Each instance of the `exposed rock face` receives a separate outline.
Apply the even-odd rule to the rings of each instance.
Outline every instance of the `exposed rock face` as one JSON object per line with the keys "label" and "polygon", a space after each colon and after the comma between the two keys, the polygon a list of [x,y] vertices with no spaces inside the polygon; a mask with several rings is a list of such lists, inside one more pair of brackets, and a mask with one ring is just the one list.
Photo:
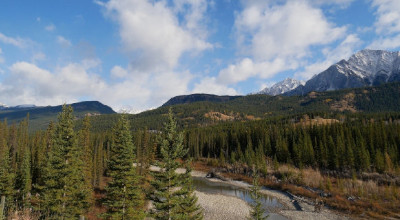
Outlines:
{"label": "exposed rock face", "polygon": [[259,94],[264,94],[271,95],[273,96],[282,94],[292,90],[296,88],[301,85],[304,85],[304,82],[289,78],[286,78],[286,79],[275,84],[269,88],[267,87],[258,93]]}
{"label": "exposed rock face", "polygon": [[308,93],[312,91],[327,91],[348,88],[353,88],[365,86],[379,85],[384,83],[391,82],[400,81],[400,52],[392,52],[380,50],[363,50],[353,55],[347,60],[343,60],[331,66],[326,70],[320,73],[307,81],[305,85],[301,85],[293,90],[286,93],[288,95],[300,95]]}

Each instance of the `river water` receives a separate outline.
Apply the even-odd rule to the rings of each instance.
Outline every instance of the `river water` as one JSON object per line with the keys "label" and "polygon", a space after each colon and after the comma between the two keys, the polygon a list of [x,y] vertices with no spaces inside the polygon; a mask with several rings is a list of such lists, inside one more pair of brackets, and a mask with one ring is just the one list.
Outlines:
{"label": "river water", "polygon": [[[202,177],[193,177],[193,182],[196,189],[197,190],[204,193],[215,194],[219,194],[229,196],[233,196],[243,200],[249,203],[254,202],[250,195],[250,191],[244,188],[231,185],[226,183],[220,182],[215,182],[211,181],[206,178]],[[267,196],[268,195],[263,195],[261,201],[265,210],[265,215],[269,215],[269,219],[286,220],[287,218],[281,215],[274,213],[285,207],[275,198]]]}

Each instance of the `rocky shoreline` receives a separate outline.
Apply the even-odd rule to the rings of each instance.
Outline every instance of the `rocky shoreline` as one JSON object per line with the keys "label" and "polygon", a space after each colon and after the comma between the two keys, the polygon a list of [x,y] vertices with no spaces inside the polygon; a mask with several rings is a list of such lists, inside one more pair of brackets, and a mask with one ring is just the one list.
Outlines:
{"label": "rocky shoreline", "polygon": [[[196,195],[199,197],[198,203],[204,210],[204,220],[213,219],[245,219],[248,217],[250,210],[250,206],[244,201],[235,197],[228,196],[217,194],[209,194],[196,191]],[[317,219],[325,220],[348,219],[348,217],[323,207],[320,212],[314,212],[314,206],[309,204],[306,200],[294,200],[289,194],[276,190],[264,188],[260,192],[269,196],[274,197],[279,200],[279,202],[285,206],[283,209],[277,211],[277,213],[290,219],[296,220]],[[230,180],[224,181],[212,178],[208,181],[222,182],[236,186],[246,188],[250,186],[249,184],[243,182]],[[193,171],[191,176],[200,177],[205,177],[206,173],[198,171]]]}

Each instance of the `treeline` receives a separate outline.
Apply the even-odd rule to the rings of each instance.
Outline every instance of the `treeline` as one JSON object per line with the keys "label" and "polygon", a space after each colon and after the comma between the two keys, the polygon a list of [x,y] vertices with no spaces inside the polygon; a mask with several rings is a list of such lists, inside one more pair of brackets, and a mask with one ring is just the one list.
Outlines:
{"label": "treeline", "polygon": [[[311,114],[317,114],[323,117],[327,116],[336,118],[340,115],[344,115],[351,114],[351,112],[333,108],[331,106],[340,105],[344,99],[349,108],[353,108],[358,112],[355,114],[377,114],[380,118],[380,114],[392,112],[400,112],[400,93],[398,92],[400,88],[400,83],[390,83],[380,86],[359,88],[325,92],[317,92],[312,95],[308,94],[303,96],[279,96],[257,95],[249,95],[225,102],[197,102],[186,104],[173,105],[173,111],[178,121],[180,127],[187,128],[205,126],[220,123],[205,115],[209,112],[216,112],[233,117],[237,121],[248,121],[255,118],[266,119],[272,119],[276,117],[290,117],[298,115]],[[161,128],[168,112],[169,106],[164,106],[159,108],[128,116],[131,127],[135,131],[146,127],[150,130],[157,130]],[[113,124],[118,117],[117,113],[92,117],[92,129],[96,132],[105,132],[111,129]],[[346,98],[348,96],[353,97],[352,99]]]}
{"label": "treeline", "polygon": [[350,117],[334,123],[323,125],[299,124],[289,120],[276,120],[248,122],[236,122],[207,127],[188,129],[185,133],[185,142],[190,150],[190,155],[196,158],[216,158],[222,163],[228,163],[232,164],[239,163],[250,165],[256,164],[265,165],[266,158],[281,163],[289,163],[301,168],[305,166],[327,170],[358,171],[366,171],[389,172],[400,166],[400,120],[385,117],[380,115],[381,120]]}
{"label": "treeline", "polygon": [[[190,179],[190,166],[186,164],[187,172],[183,174],[176,174],[175,170],[186,155],[188,150],[184,148],[182,134],[176,131],[176,124],[170,112],[169,120],[162,132],[154,134],[145,130],[139,130],[132,133],[127,117],[121,114],[115,122],[113,128],[106,132],[98,133],[91,132],[90,118],[86,117],[77,131],[72,106],[64,106],[62,111],[59,115],[57,123],[51,123],[46,131],[40,131],[30,135],[28,131],[28,118],[17,125],[8,125],[6,121],[0,123],[0,195],[5,201],[0,200],[0,219],[6,218],[19,219],[76,219],[87,216],[91,212],[93,217],[100,217],[106,219],[142,219],[149,215],[159,219],[169,218],[192,219],[201,219],[201,214],[197,205]],[[150,164],[155,159],[157,151],[162,157],[158,163],[162,169],[157,175],[149,171]],[[155,208],[149,213],[145,208],[148,197],[155,201]],[[95,199],[95,189],[99,190],[104,187],[105,194],[102,200]],[[92,210],[96,205],[105,210],[102,214]],[[178,187],[182,190],[171,190]]]}

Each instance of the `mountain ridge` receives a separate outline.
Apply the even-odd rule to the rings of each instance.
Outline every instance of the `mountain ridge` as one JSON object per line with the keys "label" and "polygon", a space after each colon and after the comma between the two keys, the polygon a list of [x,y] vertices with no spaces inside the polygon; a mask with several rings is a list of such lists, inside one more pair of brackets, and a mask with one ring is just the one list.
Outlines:
{"label": "mountain ridge", "polygon": [[[46,127],[50,121],[55,121],[59,113],[62,109],[62,105],[58,105],[56,106],[38,106],[26,108],[19,108],[11,107],[3,109],[0,109],[0,120],[4,120],[7,119],[8,123],[16,123],[26,118],[29,113],[29,120],[30,128],[36,128],[40,129]],[[105,105],[98,101],[83,101],[78,103],[66,104],[72,106],[74,110],[74,114],[77,118],[81,118],[87,115],[94,116],[92,115],[112,114],[116,113],[110,106]]]}
{"label": "mountain ridge", "polygon": [[161,106],[168,106],[180,104],[187,104],[195,102],[207,101],[214,102],[224,102],[232,100],[243,96],[231,96],[225,95],[227,96],[221,96],[210,94],[200,93],[195,94],[183,95],[173,97]]}
{"label": "mountain ridge", "polygon": [[273,96],[283,94],[296,88],[299,86],[304,84],[304,82],[295,79],[289,78],[287,78],[279,82],[268,88],[268,87],[265,88],[256,94],[262,94],[271,95]]}
{"label": "mountain ridge", "polygon": [[303,85],[301,85],[294,89],[285,93],[284,95],[303,95],[313,91],[329,91],[348,88],[355,88],[367,86],[376,86],[381,84],[400,81],[400,51],[395,51],[375,50],[365,49],[354,54],[347,60],[342,60],[330,66],[329,68],[314,76]]}

